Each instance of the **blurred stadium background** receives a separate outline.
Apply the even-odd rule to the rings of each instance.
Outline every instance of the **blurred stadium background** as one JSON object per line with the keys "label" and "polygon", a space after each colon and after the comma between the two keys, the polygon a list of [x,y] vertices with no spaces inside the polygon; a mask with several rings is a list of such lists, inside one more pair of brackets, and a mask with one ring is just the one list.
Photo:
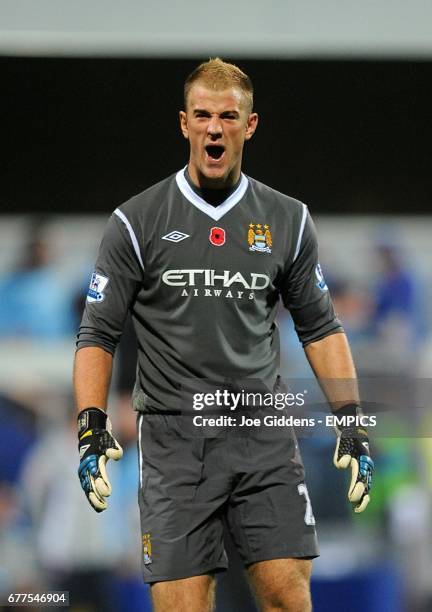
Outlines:
{"label": "blurred stadium background", "polygon": [[[20,1],[0,1],[0,52],[2,139],[0,253],[0,594],[62,587],[71,591],[72,609],[122,612],[148,609],[148,592],[141,583],[134,414],[129,403],[134,357],[134,337],[128,329],[118,354],[110,405],[118,436],[127,450],[123,461],[110,466],[114,489],[109,511],[99,516],[86,505],[76,477],[77,458],[71,389],[71,371],[75,335],[97,246],[108,215],[121,202],[186,164],[187,148],[179,133],[176,114],[182,105],[182,80],[198,62],[215,55],[237,62],[253,79],[260,122],[258,133],[246,149],[244,172],[308,203],[318,227],[323,268],[362,376],[394,376],[399,380],[430,377],[432,363],[431,212],[432,5],[428,1],[354,2],[228,1],[210,5],[191,0],[186,4],[147,2]],[[313,591],[315,612],[426,612],[432,610],[431,438],[395,437],[372,440],[377,469],[372,503],[365,516],[352,516],[345,500],[345,479],[332,467],[333,438],[301,441],[322,549],[314,568]],[[235,557],[230,572],[220,580],[218,611],[254,611]],[[285,376],[310,377],[288,315],[280,313]]]}

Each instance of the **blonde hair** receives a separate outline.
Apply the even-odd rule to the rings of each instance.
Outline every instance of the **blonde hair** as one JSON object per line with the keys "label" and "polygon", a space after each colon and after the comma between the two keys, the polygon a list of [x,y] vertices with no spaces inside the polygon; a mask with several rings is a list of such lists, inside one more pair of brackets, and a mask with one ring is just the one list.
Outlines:
{"label": "blonde hair", "polygon": [[190,90],[192,86],[195,82],[200,81],[208,87],[215,90],[223,90],[234,86],[239,88],[245,95],[249,108],[250,113],[253,107],[253,86],[250,78],[239,68],[233,64],[225,62],[218,57],[211,58],[206,62],[199,65],[187,78],[184,85],[184,100],[185,110],[187,107],[187,102]]}

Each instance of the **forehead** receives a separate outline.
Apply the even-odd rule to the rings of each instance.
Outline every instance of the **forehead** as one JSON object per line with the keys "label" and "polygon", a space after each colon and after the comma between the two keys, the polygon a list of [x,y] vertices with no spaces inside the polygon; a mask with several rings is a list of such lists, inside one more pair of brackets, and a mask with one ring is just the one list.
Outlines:
{"label": "forehead", "polygon": [[226,110],[243,110],[246,106],[247,102],[244,92],[238,87],[234,86],[219,90],[212,89],[199,82],[195,82],[192,86],[189,92],[188,99],[188,109],[192,110],[196,109],[207,110],[214,112],[222,112]]}

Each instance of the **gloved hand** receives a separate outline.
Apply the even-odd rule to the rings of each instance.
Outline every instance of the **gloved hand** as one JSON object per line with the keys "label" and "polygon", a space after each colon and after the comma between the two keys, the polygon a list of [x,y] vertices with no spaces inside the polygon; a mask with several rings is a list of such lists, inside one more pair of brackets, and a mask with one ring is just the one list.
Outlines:
{"label": "gloved hand", "polygon": [[119,460],[123,454],[123,450],[111,433],[111,423],[107,415],[103,410],[91,407],[81,411],[78,416],[78,431],[80,463],[78,473],[82,487],[91,505],[97,512],[101,512],[107,508],[107,503],[104,498],[110,496],[112,490],[106,470],[106,463],[108,459]]}
{"label": "gloved hand", "polygon": [[[333,461],[335,466],[339,469],[345,469],[351,466],[351,481],[349,486],[348,497],[349,501],[354,504],[354,512],[359,513],[364,511],[370,500],[370,493],[372,482],[372,473],[374,469],[374,463],[370,457],[369,442],[367,432],[365,428],[359,425],[355,425],[344,427],[336,427],[337,437],[337,441]],[[338,416],[360,416],[356,406],[348,406],[333,413]]]}

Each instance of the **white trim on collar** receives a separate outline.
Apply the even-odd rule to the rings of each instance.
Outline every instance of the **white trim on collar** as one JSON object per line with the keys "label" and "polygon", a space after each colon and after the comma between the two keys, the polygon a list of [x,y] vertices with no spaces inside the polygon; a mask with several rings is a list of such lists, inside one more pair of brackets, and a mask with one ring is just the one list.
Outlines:
{"label": "white trim on collar", "polygon": [[228,212],[242,199],[248,187],[249,182],[246,176],[242,172],[240,183],[236,190],[222,203],[216,207],[209,204],[192,189],[184,176],[186,168],[186,166],[176,174],[176,181],[179,189],[186,199],[196,207],[217,222]]}

